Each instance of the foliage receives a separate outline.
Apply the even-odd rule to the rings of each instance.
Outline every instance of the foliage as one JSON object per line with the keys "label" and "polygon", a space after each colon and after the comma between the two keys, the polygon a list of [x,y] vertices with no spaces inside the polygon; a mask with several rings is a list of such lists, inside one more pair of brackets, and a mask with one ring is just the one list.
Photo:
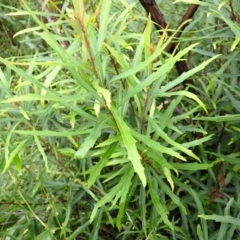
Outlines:
{"label": "foliage", "polygon": [[[10,12],[17,11],[21,4],[17,1],[13,1],[3,0],[0,4],[0,33],[1,41],[0,56],[4,58],[11,57],[15,56],[15,57],[24,55],[31,54],[31,50],[37,50],[39,42],[31,33],[23,35],[19,37],[14,37],[15,34],[22,29],[29,27],[32,23],[32,19],[27,16],[13,16],[11,17],[6,14]],[[33,1],[30,1],[30,4],[33,5]]]}
{"label": "foliage", "polygon": [[[53,2],[47,7],[42,4],[42,11],[35,11],[23,0],[24,10],[13,11],[8,17],[29,16],[35,21],[35,25],[21,30],[15,36],[25,36],[30,33],[44,46],[31,55],[23,55],[17,59],[0,57],[0,61],[6,66],[0,71],[1,103],[0,107],[1,121],[1,176],[2,190],[0,194],[1,203],[0,234],[1,239],[168,239],[236,239],[239,235],[239,142],[240,96],[238,78],[240,28],[227,1],[190,1],[201,5],[198,13],[179,39],[168,35],[167,29],[162,29],[160,39],[151,21],[136,1],[87,1],[73,0],[60,6]],[[175,63],[187,57],[191,70],[178,77],[174,67]],[[181,50],[175,55],[164,54],[164,50],[171,41],[178,41]],[[184,1],[174,3],[181,17],[186,7]],[[185,81],[189,82],[190,78],[192,82],[185,90],[178,87]],[[161,1],[160,6],[166,9],[172,4],[170,0],[166,5]],[[239,9],[239,4],[234,2],[234,9]],[[173,21],[171,31],[177,31]]]}

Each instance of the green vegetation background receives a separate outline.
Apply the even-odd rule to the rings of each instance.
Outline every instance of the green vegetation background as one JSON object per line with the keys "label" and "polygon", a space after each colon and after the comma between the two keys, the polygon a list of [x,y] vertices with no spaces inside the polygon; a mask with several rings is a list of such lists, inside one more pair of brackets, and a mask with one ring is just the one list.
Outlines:
{"label": "green vegetation background", "polygon": [[[240,128],[239,53],[240,29],[238,12],[240,8],[239,1],[190,1],[201,6],[181,38],[177,39],[169,37],[164,29],[159,35],[138,1],[81,1],[40,1],[39,5],[32,1],[2,1],[0,7],[0,36],[2,40],[0,47],[0,132],[1,136],[0,168],[1,172],[0,213],[0,239],[154,239],[179,239],[222,240],[239,239],[240,190],[239,185]],[[180,1],[157,1],[173,33],[189,5]],[[190,71],[178,76],[174,66],[176,62],[187,58]],[[177,55],[164,54],[165,48],[170,41],[177,41],[180,51]],[[178,87],[189,78],[193,81],[184,89]]]}

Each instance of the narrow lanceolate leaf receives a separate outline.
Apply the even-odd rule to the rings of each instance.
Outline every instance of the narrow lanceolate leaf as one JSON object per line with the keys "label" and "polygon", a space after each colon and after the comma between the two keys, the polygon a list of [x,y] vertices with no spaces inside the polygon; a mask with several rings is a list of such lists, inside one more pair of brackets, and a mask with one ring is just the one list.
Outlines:
{"label": "narrow lanceolate leaf", "polygon": [[[125,216],[126,208],[136,192],[136,189],[138,185],[138,180],[137,176],[134,176],[133,178],[134,172],[133,168],[131,168],[125,176],[126,187],[124,187],[124,192],[123,190],[120,202],[119,209],[117,216],[116,226],[117,226],[119,231],[121,230],[123,226],[122,221],[124,214]],[[140,188],[145,190],[145,188],[143,187]],[[125,193],[126,191],[126,195]]]}
{"label": "narrow lanceolate leaf", "polygon": [[214,215],[198,215],[198,217],[206,220],[213,220],[217,222],[223,222],[231,224],[240,226],[240,220],[239,218],[235,218],[230,216],[224,216],[218,215],[212,214]]}
{"label": "narrow lanceolate leaf", "polygon": [[[13,160],[19,158],[18,155],[19,151],[21,151],[29,139],[30,138],[26,139],[18,144],[16,148],[14,148],[14,149],[10,154],[9,158],[6,159],[5,167],[4,168],[2,173],[4,173],[9,167]],[[21,164],[20,161],[19,159],[19,164]],[[21,168],[19,165],[19,169]]]}
{"label": "narrow lanceolate leaf", "polygon": [[101,131],[107,119],[105,119],[103,120],[93,128],[92,129],[89,135],[85,140],[84,142],[78,150],[75,155],[75,157],[82,159],[84,158],[87,153],[94,145],[97,140],[100,136],[101,135]]}
{"label": "narrow lanceolate leaf", "polygon": [[240,114],[227,114],[223,116],[207,117],[197,117],[192,120],[196,120],[210,121],[214,122],[222,122],[235,121],[239,121],[240,119]]}
{"label": "narrow lanceolate leaf", "polygon": [[152,201],[158,213],[161,217],[165,224],[172,230],[173,230],[173,226],[171,222],[170,222],[164,209],[161,203],[159,195],[156,191],[156,189],[154,185],[153,177],[150,173],[150,171],[151,170],[147,169],[146,170],[148,181],[149,189]]}
{"label": "narrow lanceolate leaf", "polygon": [[149,149],[157,151],[161,153],[161,154],[165,153],[176,158],[180,159],[184,161],[186,161],[186,160],[182,155],[171,148],[170,147],[166,147],[155,141],[151,139],[147,136],[139,133],[135,131],[132,129],[130,129],[131,132],[133,136],[140,141],[146,144],[146,147],[147,145]]}
{"label": "narrow lanceolate leaf", "polygon": [[[196,204],[197,210],[198,208],[198,213],[203,214],[204,214],[204,208],[202,204],[202,202],[199,198],[199,196],[191,187],[190,191],[190,195],[191,194]],[[203,231],[204,239],[209,239],[208,236],[208,231],[207,222],[203,220],[205,219],[200,219],[201,226]]]}
{"label": "narrow lanceolate leaf", "polygon": [[99,116],[101,106],[99,101],[97,100],[95,100],[94,107],[93,108],[97,117]]}
{"label": "narrow lanceolate leaf", "polygon": [[184,147],[180,144],[171,139],[165,132],[161,129],[160,128],[154,120],[148,117],[149,118],[147,118],[152,127],[159,136],[167,142],[173,146],[177,149],[196,159],[200,161],[200,159],[190,150]]}
{"label": "narrow lanceolate leaf", "polygon": [[211,168],[215,163],[216,162],[209,164],[189,163],[171,163],[172,166],[179,170],[191,170],[189,171],[205,170]]}
{"label": "narrow lanceolate leaf", "polygon": [[[117,185],[110,189],[110,191],[105,195],[95,204],[92,212],[90,218],[91,223],[96,216],[97,212],[98,209],[108,202],[112,202],[112,207],[113,207],[121,196],[121,201],[122,199],[122,198],[125,194],[126,191],[129,191],[129,187],[131,186],[131,182],[129,176],[129,175],[133,176],[133,171],[130,170],[132,169],[128,169],[125,174],[124,173]],[[126,199],[125,197],[124,201]],[[128,181],[130,182],[127,182]],[[129,184],[126,184],[127,183]]]}
{"label": "narrow lanceolate leaf", "polygon": [[57,136],[61,137],[62,136],[68,137],[69,136],[74,136],[84,134],[86,134],[90,132],[90,130],[77,130],[73,132],[74,131],[65,131],[59,132],[55,131],[41,130],[42,131],[38,130],[15,130],[15,133],[22,135],[37,136],[51,136],[49,137]]}
{"label": "narrow lanceolate leaf", "polygon": [[94,83],[93,84],[93,85],[99,94],[100,95],[104,98],[105,103],[108,108],[110,108],[111,102],[111,93],[108,89],[100,87],[98,84]]}
{"label": "narrow lanceolate leaf", "polygon": [[34,140],[37,146],[39,152],[41,153],[43,160],[45,164],[46,171],[49,172],[48,162],[48,158],[45,152],[45,151],[42,146],[40,141],[37,136],[34,136]]}
{"label": "narrow lanceolate leaf", "polygon": [[[59,72],[62,68],[62,66],[57,66],[55,67],[54,67],[52,71],[48,74],[43,84],[44,84],[45,87],[49,88],[49,87],[56,77]],[[45,96],[47,93],[46,89],[42,89],[41,91],[41,95]],[[43,107],[44,105],[44,100],[41,100],[41,103]]]}
{"label": "narrow lanceolate leaf", "polygon": [[167,180],[169,183],[172,189],[173,192],[174,188],[174,183],[171,176],[171,172],[169,168],[163,166],[162,168],[165,176],[166,176]]}
{"label": "narrow lanceolate leaf", "polygon": [[5,160],[6,158],[5,162],[6,161],[5,165],[5,169],[7,169],[6,165],[7,166],[8,164],[8,167],[11,163],[9,156],[9,150],[11,146],[10,141],[11,143],[11,138],[13,133],[21,121],[17,122],[8,132],[8,135],[6,139],[5,148]]}
{"label": "narrow lanceolate leaf", "polygon": [[106,166],[107,163],[115,149],[117,145],[117,142],[113,143],[112,143],[101,158],[99,162],[94,166],[92,167],[90,175],[88,182],[89,187],[91,187],[94,183],[100,174],[102,169]]}
{"label": "narrow lanceolate leaf", "polygon": [[117,110],[112,104],[111,106],[111,111],[114,118],[117,124],[117,126],[121,135],[123,143],[127,150],[128,156],[128,158],[132,163],[134,170],[138,175],[140,179],[142,182],[143,186],[146,186],[146,177],[144,172],[144,168],[141,162],[141,159],[136,147],[136,141],[131,134],[130,131],[129,127],[126,124]]}
{"label": "narrow lanceolate leaf", "polygon": [[236,37],[240,37],[240,31],[238,25],[239,24],[235,24],[234,21],[231,20],[227,18],[219,11],[218,11],[211,9],[211,11],[220,16],[221,20],[225,21],[225,22],[229,27],[235,35]]}
{"label": "narrow lanceolate leaf", "polygon": [[164,181],[159,177],[155,171],[152,171],[153,175],[153,177],[155,177],[159,183],[161,187],[161,189],[163,189],[167,195],[171,198],[174,203],[180,207],[185,214],[187,214],[187,211],[185,207],[181,201],[180,200],[178,196],[174,194]]}
{"label": "narrow lanceolate leaf", "polygon": [[94,240],[100,239],[98,238],[99,234],[99,231],[101,226],[102,220],[103,211],[103,207],[99,209],[98,212],[98,213],[92,225],[93,227],[91,231],[91,236],[90,234],[89,239]]}
{"label": "narrow lanceolate leaf", "polygon": [[[216,55],[206,61],[202,62],[201,64],[194,68],[186,72],[185,72],[175,79],[176,80],[171,81],[163,87],[160,89],[159,94],[160,96],[163,92],[167,92],[168,90],[173,88],[181,83],[186,79],[192,76],[196,73],[200,71],[205,68],[208,64],[220,56],[221,55]],[[180,51],[176,56],[181,52],[183,51]]]}
{"label": "narrow lanceolate leaf", "polygon": [[108,23],[109,15],[111,4],[112,1],[110,0],[106,0],[102,1],[102,3],[100,17],[100,27],[98,33],[97,50],[98,51],[102,48],[104,40],[106,36],[107,31],[107,27]]}
{"label": "narrow lanceolate leaf", "polygon": [[177,96],[185,96],[194,100],[203,108],[206,113],[208,113],[205,105],[198,97],[198,96],[190,92],[186,91],[178,91],[176,92],[172,92],[162,93],[161,97],[162,96],[166,96],[168,97],[176,95]]}

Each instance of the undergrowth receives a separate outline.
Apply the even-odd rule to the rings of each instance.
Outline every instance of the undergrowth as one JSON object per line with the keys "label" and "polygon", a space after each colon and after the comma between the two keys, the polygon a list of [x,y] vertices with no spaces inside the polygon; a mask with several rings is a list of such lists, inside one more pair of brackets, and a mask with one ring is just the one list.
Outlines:
{"label": "undergrowth", "polygon": [[[187,239],[214,240],[239,239],[239,148],[240,117],[239,64],[239,23],[233,20],[234,13],[239,7],[239,3],[203,1],[197,14],[179,39],[173,38],[177,25],[157,32],[151,20],[138,2],[124,1],[81,1],[73,0],[58,4],[44,2],[35,10],[23,0],[23,10],[11,7],[8,17],[28,16],[36,23],[15,33],[16,38],[30,33],[41,47],[37,45],[33,54],[12,57],[0,58],[4,68],[0,69],[0,107],[1,155],[0,231],[0,239]],[[187,58],[190,70],[178,76],[174,65]],[[177,41],[178,54],[167,54],[164,50],[171,41]],[[181,0],[174,5],[183,16],[186,5]],[[161,8],[168,9],[169,4],[160,3]]]}

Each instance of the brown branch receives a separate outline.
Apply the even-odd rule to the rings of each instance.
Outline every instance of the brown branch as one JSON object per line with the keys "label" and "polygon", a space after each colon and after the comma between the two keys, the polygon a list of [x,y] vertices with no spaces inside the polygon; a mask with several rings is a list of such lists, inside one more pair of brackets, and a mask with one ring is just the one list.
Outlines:
{"label": "brown branch", "polygon": [[[192,19],[192,18],[197,10],[199,6],[200,5],[195,4],[191,4],[188,9],[187,11],[180,22],[178,27],[178,31],[176,32],[174,36],[175,38],[179,38],[181,35],[184,29],[188,26],[189,22],[185,23],[187,20]],[[167,47],[165,50],[166,52],[171,53],[172,53],[174,49],[176,46],[172,41]]]}
{"label": "brown branch", "polygon": [[[154,22],[157,29],[160,30],[163,28],[166,28],[167,24],[162,13],[159,8],[155,1],[156,0],[139,0],[141,4],[144,8],[148,15],[150,13],[152,21]],[[197,10],[199,6],[200,5],[195,4],[191,4],[186,13],[183,17],[179,25],[180,26],[181,26],[178,31],[178,32],[175,33],[175,37],[180,37],[182,32],[188,24],[182,24],[186,21],[192,18],[194,14]],[[188,67],[186,61],[179,61],[175,63],[178,74],[180,75],[184,72],[188,71]],[[166,47],[165,51],[168,53],[172,53],[176,47],[176,43],[172,42]],[[175,54],[177,54],[179,50],[175,50]]]}
{"label": "brown branch", "polygon": [[232,21],[237,22],[238,22],[238,18],[234,11],[232,0],[229,0],[229,5],[231,13],[231,17]]}
{"label": "brown branch", "polygon": [[167,24],[165,21],[164,17],[158,6],[155,1],[156,0],[139,0],[142,6],[143,6],[147,13],[148,14],[150,13],[152,21],[154,22],[157,29],[160,30],[163,28],[166,28]]}

